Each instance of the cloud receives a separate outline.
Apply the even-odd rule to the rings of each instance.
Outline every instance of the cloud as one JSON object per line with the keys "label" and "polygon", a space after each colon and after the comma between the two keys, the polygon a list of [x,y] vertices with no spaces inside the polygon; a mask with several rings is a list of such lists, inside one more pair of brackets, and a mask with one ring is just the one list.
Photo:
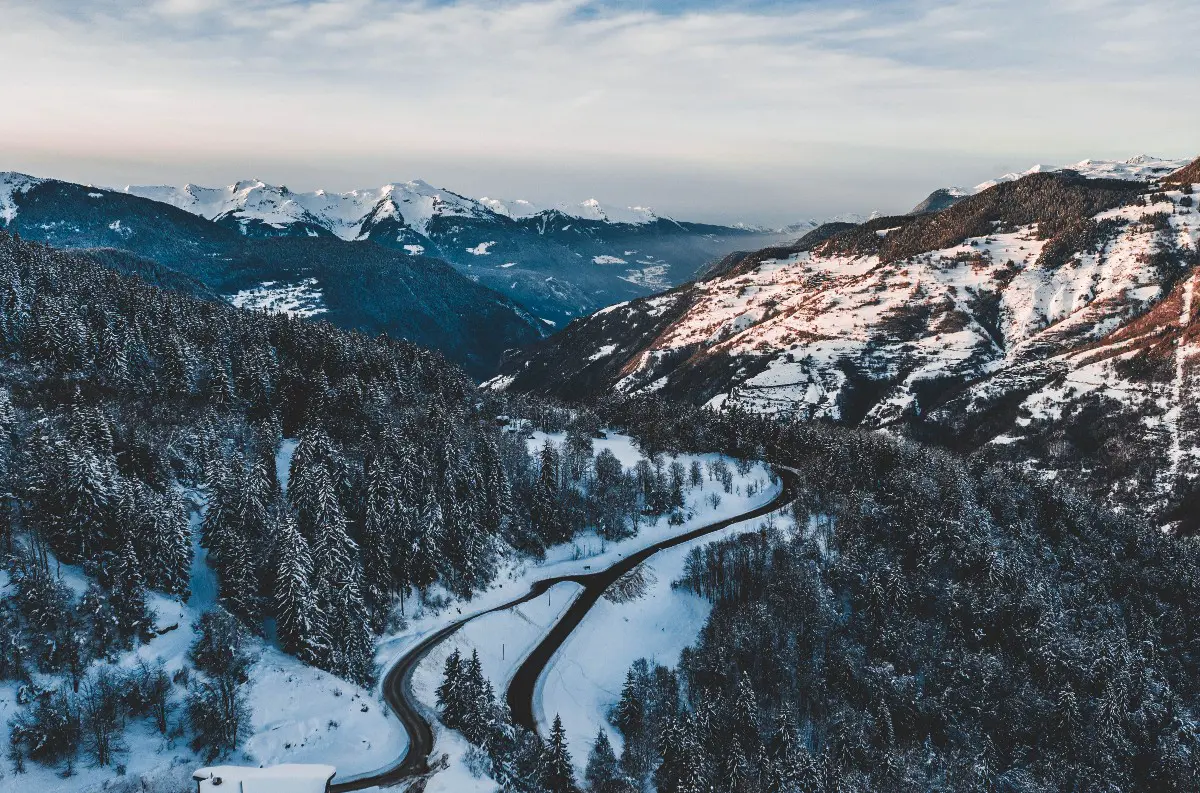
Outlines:
{"label": "cloud", "polygon": [[[129,0],[6,0],[0,42],[11,72],[0,127],[0,149],[23,161],[89,163],[117,160],[175,173],[183,162],[216,174],[220,163],[262,162],[294,182],[332,169],[314,163],[339,163],[347,175],[393,164],[473,165],[473,173],[620,173],[628,176],[629,200],[695,206],[696,197],[671,188],[673,178],[739,186],[733,208],[728,195],[712,195],[712,215],[821,212],[838,172],[869,197],[855,209],[871,208],[871,197],[891,209],[957,173],[995,164],[1140,152],[1190,155],[1200,112],[1192,101],[1200,12],[1192,2],[1083,0],[835,3],[595,2],[588,0],[504,0],[437,2],[378,0]],[[507,184],[481,185],[488,194],[507,193]],[[419,174],[376,173],[373,182]],[[540,198],[564,198],[545,183]]]}

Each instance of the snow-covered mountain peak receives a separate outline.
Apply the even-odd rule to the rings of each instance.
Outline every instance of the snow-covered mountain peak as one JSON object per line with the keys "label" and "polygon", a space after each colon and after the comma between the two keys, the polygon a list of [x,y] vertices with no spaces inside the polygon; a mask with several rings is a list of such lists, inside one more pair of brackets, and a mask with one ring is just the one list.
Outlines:
{"label": "snow-covered mountain peak", "polygon": [[509,200],[486,197],[479,198],[479,203],[495,213],[516,220],[534,216],[546,210],[542,207],[524,199],[517,199]]}
{"label": "snow-covered mountain peak", "polygon": [[592,197],[576,204],[562,202],[547,206],[538,204],[524,199],[502,199],[483,197],[478,202],[494,213],[518,220],[549,212],[555,212],[577,219],[619,224],[642,225],[652,223],[662,217],[649,208],[640,206],[625,207],[606,204]]}
{"label": "snow-covered mountain peak", "polygon": [[10,224],[16,216],[17,207],[13,199],[15,194],[26,192],[31,188],[45,181],[28,175],[16,172],[0,172],[0,221],[6,226]]}
{"label": "snow-covered mountain peak", "polygon": [[637,206],[631,207],[616,207],[602,204],[598,199],[590,198],[573,207],[562,208],[565,213],[584,219],[618,223],[641,224],[654,222],[658,217],[651,208]]}
{"label": "snow-covered mountain peak", "polygon": [[977,193],[1004,182],[1014,181],[1030,174],[1068,170],[1074,171],[1088,178],[1104,178],[1137,181],[1146,181],[1164,176],[1186,165],[1189,161],[1185,159],[1165,159],[1143,154],[1139,154],[1122,161],[1112,160],[1086,159],[1071,165],[1059,166],[1044,164],[1038,164],[1023,172],[1013,172],[977,185],[972,192]]}

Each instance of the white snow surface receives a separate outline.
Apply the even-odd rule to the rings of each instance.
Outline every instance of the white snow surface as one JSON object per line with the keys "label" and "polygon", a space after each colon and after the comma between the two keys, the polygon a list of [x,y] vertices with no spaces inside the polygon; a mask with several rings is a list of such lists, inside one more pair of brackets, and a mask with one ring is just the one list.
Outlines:
{"label": "white snow surface", "polygon": [[324,793],[327,784],[337,771],[333,766],[313,764],[283,764],[264,768],[226,765],[200,768],[192,776],[198,782],[197,789],[201,793],[219,793],[236,788],[238,793]]}
{"label": "white snow surface", "polygon": [[[577,771],[581,779],[591,745],[600,729],[605,730],[618,753],[622,736],[608,723],[607,713],[618,701],[626,673],[633,662],[641,657],[666,666],[676,665],[681,651],[695,642],[710,613],[711,605],[705,598],[671,588],[671,583],[682,576],[687,558],[693,548],[762,526],[765,518],[754,518],[657,554],[642,565],[650,571],[652,583],[640,599],[620,604],[601,597],[553,658],[538,686],[541,694],[539,724],[545,732],[555,713],[561,716]],[[778,493],[778,487],[767,486],[764,477],[764,502]],[[781,516],[774,518],[777,525],[789,519]]]}
{"label": "white snow surface", "polygon": [[0,220],[6,226],[12,223],[17,214],[17,208],[14,198],[16,194],[25,192],[44,181],[40,179],[16,172],[0,172]]}
{"label": "white snow surface", "polygon": [[586,360],[591,361],[596,361],[611,355],[616,350],[618,346],[617,344],[607,344],[602,346],[593,354],[589,356]]}
{"label": "white snow surface", "polygon": [[264,310],[273,313],[282,313],[300,317],[310,317],[328,312],[323,303],[323,293],[316,278],[307,278],[297,283],[286,284],[274,281],[263,282],[257,286],[242,290],[228,298],[235,307]]}
{"label": "white snow surface", "polygon": [[[303,664],[259,638],[251,639],[251,653],[257,659],[251,668],[249,699],[252,717],[249,737],[228,762],[232,765],[258,766],[285,763],[315,763],[336,766],[341,777],[382,767],[404,752],[408,735],[377,694]],[[162,634],[120,657],[118,664],[127,669],[141,660],[161,659],[170,675],[186,664],[186,653],[195,636],[192,628],[198,616],[215,605],[217,590],[216,576],[206,563],[206,552],[196,544],[188,602],[151,592],[147,601],[157,615],[156,628]],[[196,789],[190,773],[205,764],[181,741],[167,741],[144,719],[131,720],[124,736],[127,748],[116,760],[126,766],[125,780],[145,780],[147,788],[173,792]],[[81,756],[73,777],[63,778],[58,770],[28,761],[19,789],[56,793],[91,793],[106,789],[120,779],[113,767],[94,768]],[[17,683],[0,682],[0,742],[7,746],[11,718],[16,712]],[[88,579],[77,566],[58,565],[63,581],[77,596],[86,590]],[[171,723],[181,718],[182,691],[175,687],[176,708]],[[202,511],[195,511],[191,518],[193,537],[197,537]],[[8,791],[14,777],[0,777],[0,790]],[[203,496],[192,491],[189,498],[203,505]]]}

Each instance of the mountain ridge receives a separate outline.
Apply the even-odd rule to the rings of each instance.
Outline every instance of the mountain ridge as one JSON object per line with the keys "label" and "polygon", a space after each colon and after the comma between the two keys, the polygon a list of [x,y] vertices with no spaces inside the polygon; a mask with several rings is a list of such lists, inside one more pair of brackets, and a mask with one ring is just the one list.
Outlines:
{"label": "mountain ridge", "polygon": [[938,212],[882,218],[833,230],[822,240],[732,256],[701,281],[595,313],[505,362],[490,388],[579,400],[652,394],[719,409],[736,408],[906,432],[963,450],[1016,460],[1111,500],[1119,495],[1165,524],[1185,484],[1200,477],[1200,417],[1195,408],[1200,389],[1192,337],[1175,329],[1185,305],[1190,306],[1200,222],[1191,185],[1163,184],[1160,170],[1151,179],[1088,178],[1073,169],[1041,170],[993,185]]}
{"label": "mountain ridge", "polygon": [[[227,232],[219,244],[236,247],[233,236],[251,240],[285,237],[338,239],[344,242],[369,242],[408,256],[440,259],[468,278],[528,308],[531,315],[551,326],[561,326],[577,316],[689,280],[704,267],[733,251],[784,241],[790,234],[750,227],[731,227],[674,220],[642,207],[616,208],[591,199],[576,205],[537,206],[527,201],[477,200],[415,180],[343,193],[322,191],[298,192],[251,178],[221,188],[153,186],[129,186],[119,191],[74,185],[75,198],[55,209],[48,195],[72,183],[7,173],[0,175],[0,224],[58,245],[81,247],[66,231],[78,223],[77,214],[94,214],[94,207],[81,206],[80,196],[115,196],[152,202],[166,214],[179,211]],[[115,216],[107,220],[126,224],[110,231],[102,229],[100,245],[117,248],[137,242],[118,232],[128,228],[128,219]],[[40,202],[39,217],[26,218],[34,201]],[[182,227],[188,224],[176,217],[170,222]]]}

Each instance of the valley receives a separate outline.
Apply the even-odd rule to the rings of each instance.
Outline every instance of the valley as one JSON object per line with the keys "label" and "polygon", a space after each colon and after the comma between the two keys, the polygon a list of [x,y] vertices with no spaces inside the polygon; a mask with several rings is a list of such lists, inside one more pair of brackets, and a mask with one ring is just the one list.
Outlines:
{"label": "valley", "polygon": [[1196,150],[1199,5],[1179,0],[1037,2],[689,0],[0,0],[5,92],[0,134],[0,793],[1195,793],[1200,790],[1200,160]]}
{"label": "valley", "polygon": [[[737,790],[804,790],[834,775],[856,789],[921,789],[916,770],[928,761],[967,790],[983,778],[1061,780],[1106,768],[1133,789],[1186,778],[1188,730],[1163,709],[1196,696],[1188,660],[1178,660],[1191,622],[1159,616],[1192,597],[1195,461],[1191,334],[1200,218],[1181,164],[1141,159],[1011,175],[971,190],[938,190],[912,214],[809,225],[798,238],[709,260],[691,281],[597,309],[557,332],[522,305],[473,282],[470,269],[361,239],[344,210],[243,200],[238,205],[112,192],[113,202],[165,225],[151,236],[104,213],[42,230],[60,249],[15,233],[1,237],[0,335],[12,365],[0,375],[6,560],[0,618],[16,640],[0,656],[1,694],[12,773],[52,791],[111,789],[110,770],[142,789],[174,793],[200,762],[332,764],[335,791],[404,784],[433,793],[686,791],[700,768]],[[73,187],[25,185],[11,222],[62,203]],[[396,320],[414,306],[442,320],[441,355],[371,329],[432,340],[428,319]],[[1021,698],[1039,715],[1004,734],[990,714]],[[1065,690],[1076,692],[1077,732],[1040,732],[1059,717]],[[1133,632],[1148,638],[1101,673],[1087,670]],[[994,677],[964,681],[939,660],[948,652],[961,668],[993,664]],[[496,310],[529,328],[523,342],[496,332]],[[140,242],[99,248],[88,227]],[[491,238],[463,248],[475,260],[501,250]],[[501,372],[477,388],[467,372],[486,372],[489,359]],[[1095,623],[1073,618],[1084,604],[1107,615]],[[487,211],[550,219],[490,201]],[[978,752],[993,752],[995,771],[979,771]],[[1137,758],[1113,765],[1112,741]],[[1049,590],[1072,606],[1059,611],[1041,598]],[[594,267],[618,266],[615,254],[596,253]],[[1099,736],[1083,752],[1071,734]],[[938,681],[918,696],[914,679]]]}

